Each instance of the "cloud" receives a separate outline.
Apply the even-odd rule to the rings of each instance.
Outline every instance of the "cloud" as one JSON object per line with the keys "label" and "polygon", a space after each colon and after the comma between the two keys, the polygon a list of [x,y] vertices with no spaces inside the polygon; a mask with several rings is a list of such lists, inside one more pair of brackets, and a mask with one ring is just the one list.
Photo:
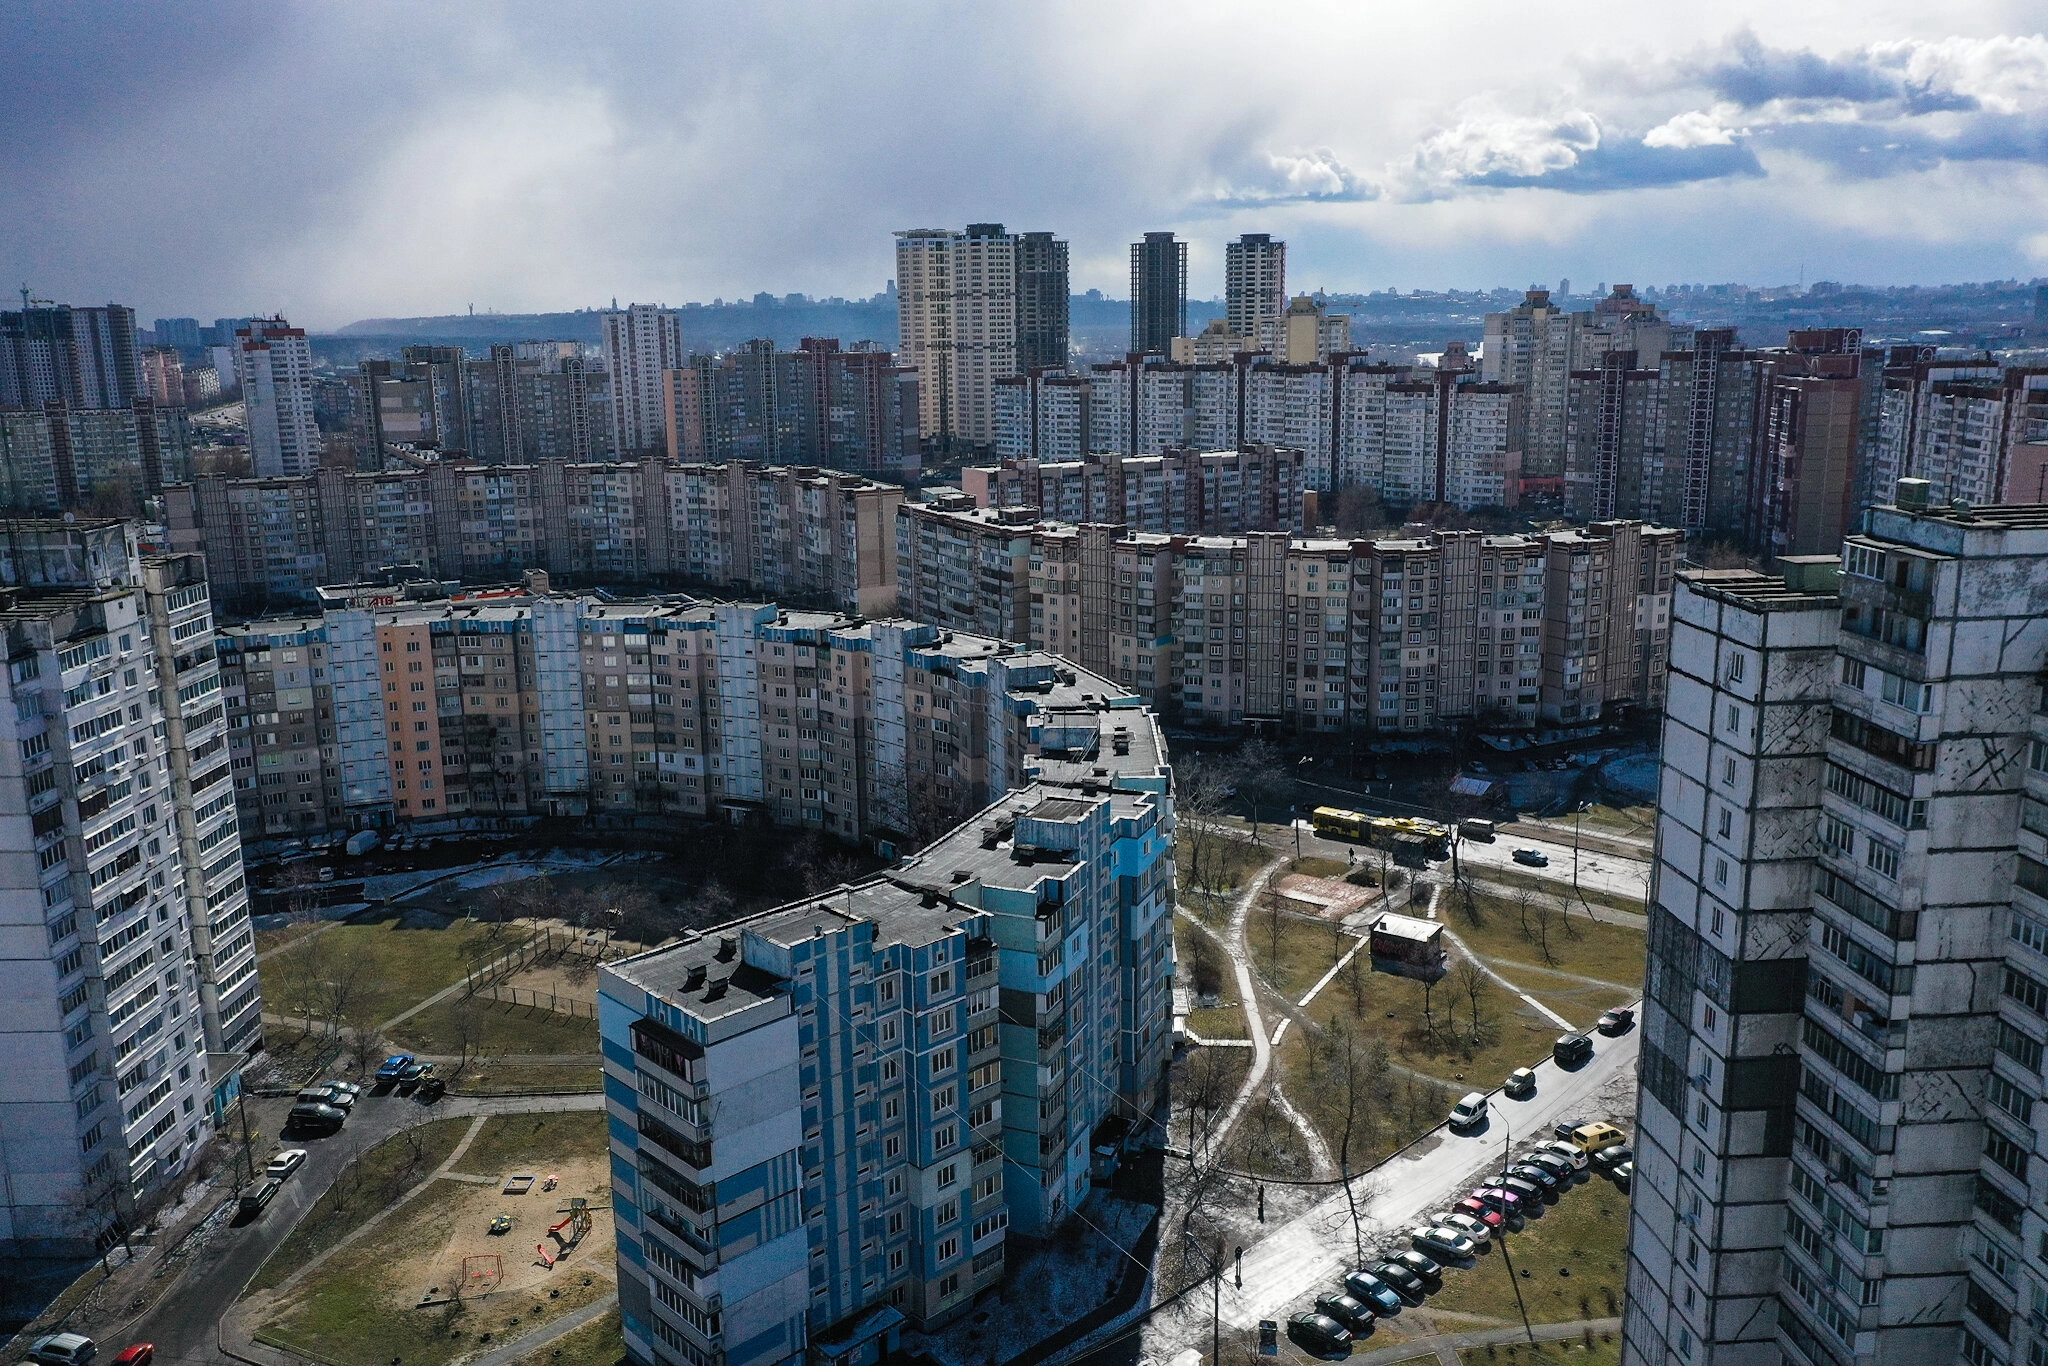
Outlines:
{"label": "cloud", "polygon": [[1763,169],[1752,152],[1704,114],[1680,116],[1639,137],[1610,131],[1591,111],[1575,109],[1547,117],[1481,116],[1468,118],[1423,140],[1397,173],[1410,200],[1444,197],[1467,191],[1544,187],[1577,194],[1604,193],[1706,180],[1762,175]]}
{"label": "cloud", "polygon": [[1715,114],[1700,110],[1690,110],[1673,116],[1644,135],[1641,140],[1644,147],[1672,150],[1682,150],[1706,146],[1732,146],[1736,136],[1735,131],[1723,126]]}
{"label": "cloud", "polygon": [[1935,41],[1914,39],[1879,42],[1830,58],[1809,50],[1773,49],[1745,30],[1731,38],[1717,56],[1680,63],[1677,73],[1744,107],[1846,104],[1869,109],[1873,114],[1920,115],[1981,110],[2010,115],[2048,103],[2048,39],[2041,36],[1950,37]]}
{"label": "cloud", "polygon": [[1320,147],[1304,151],[1286,153],[1266,152],[1242,161],[1217,184],[1210,197],[1220,206],[1237,207],[1308,202],[1366,201],[1379,197],[1378,187],[1343,163],[1329,147]]}

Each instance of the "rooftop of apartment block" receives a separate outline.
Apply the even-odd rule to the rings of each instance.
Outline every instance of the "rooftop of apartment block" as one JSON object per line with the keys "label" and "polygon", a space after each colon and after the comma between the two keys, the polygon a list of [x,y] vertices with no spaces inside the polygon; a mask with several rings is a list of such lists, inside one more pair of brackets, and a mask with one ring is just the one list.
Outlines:
{"label": "rooftop of apartment block", "polygon": [[1832,607],[1837,603],[1836,582],[1841,561],[1835,556],[1792,556],[1779,559],[1784,573],[1773,575],[1747,569],[1681,569],[1677,575],[1696,594],[1721,600],[1751,611],[1813,610]]}

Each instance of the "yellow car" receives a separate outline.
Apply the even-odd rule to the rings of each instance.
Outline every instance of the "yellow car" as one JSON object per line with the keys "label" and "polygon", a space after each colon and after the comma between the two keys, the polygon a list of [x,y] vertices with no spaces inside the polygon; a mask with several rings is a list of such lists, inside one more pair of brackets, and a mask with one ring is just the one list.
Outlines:
{"label": "yellow car", "polygon": [[1579,1126],[1572,1132],[1571,1141],[1588,1154],[1607,1147],[1627,1142],[1627,1135],[1615,1125],[1602,1122],[1595,1122]]}

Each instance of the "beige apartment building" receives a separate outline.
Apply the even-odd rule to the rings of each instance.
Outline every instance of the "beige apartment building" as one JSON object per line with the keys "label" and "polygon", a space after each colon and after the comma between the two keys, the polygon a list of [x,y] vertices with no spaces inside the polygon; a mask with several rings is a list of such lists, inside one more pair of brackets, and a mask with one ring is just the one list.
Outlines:
{"label": "beige apartment building", "polygon": [[908,615],[947,626],[1010,633],[1110,678],[1182,725],[1228,728],[1259,722],[1294,731],[1425,732],[1449,725],[1527,726],[1595,721],[1622,705],[1661,708],[1670,595],[1683,536],[1673,530],[1620,521],[1534,536],[1419,530],[1401,536],[1351,540],[1256,532],[1235,536],[1163,535],[1110,524],[1035,522],[1032,509],[968,507],[966,494],[903,507],[899,520],[899,605]]}
{"label": "beige apartment building", "polygon": [[210,476],[164,491],[172,547],[207,552],[215,591],[224,600],[258,607],[312,602],[321,585],[388,577],[483,583],[515,579],[530,568],[607,583],[702,584],[781,598],[818,601],[869,615],[890,611],[895,591],[895,512],[902,488],[838,471],[754,463],[684,464],[651,461],[482,466],[459,462],[375,474],[330,470],[284,479],[227,479]]}
{"label": "beige apartment building", "polygon": [[1016,729],[1037,704],[1003,696],[1053,685],[1104,698],[1129,692],[1021,644],[901,620],[675,598],[627,602],[554,592],[536,575],[529,584],[442,594],[436,586],[332,588],[323,613],[262,619],[221,629],[219,654],[238,813],[250,841],[329,835],[366,827],[505,828],[541,815],[639,814],[764,819],[850,838],[922,843],[1015,782],[1025,760]]}

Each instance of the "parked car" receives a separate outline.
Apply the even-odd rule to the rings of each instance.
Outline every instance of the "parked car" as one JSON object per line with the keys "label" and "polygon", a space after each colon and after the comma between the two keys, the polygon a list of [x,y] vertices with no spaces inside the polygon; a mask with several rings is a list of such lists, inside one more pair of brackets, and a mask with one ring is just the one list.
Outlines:
{"label": "parked car", "polygon": [[1377,1315],[1384,1316],[1398,1314],[1403,1306],[1402,1298],[1385,1282],[1368,1271],[1360,1270],[1348,1273],[1343,1281],[1346,1292],[1372,1309]]}
{"label": "parked car", "polygon": [[1517,1189],[1509,1183],[1511,1179],[1524,1181],[1535,1187],[1539,1193],[1547,1193],[1557,1190],[1567,1178],[1539,1164],[1524,1162],[1514,1164],[1507,1169],[1500,1184],[1510,1189]]}
{"label": "parked car", "polygon": [[275,1154],[269,1161],[264,1170],[265,1177],[281,1180],[290,1176],[306,1160],[307,1151],[303,1149],[286,1149]]}
{"label": "parked car", "polygon": [[396,1082],[401,1072],[416,1061],[413,1054],[398,1054],[387,1057],[377,1070],[374,1078],[378,1084],[392,1084]]}
{"label": "parked car", "polygon": [[1488,1203],[1498,1209],[1506,1216],[1513,1217],[1526,1213],[1527,1202],[1520,1193],[1499,1185],[1475,1187],[1470,1198]]}
{"label": "parked car", "polygon": [[[1498,1188],[1507,1191],[1521,1199],[1520,1213],[1527,1217],[1542,1217],[1546,1210],[1545,1193],[1550,1187],[1542,1181],[1533,1181],[1527,1177],[1512,1172],[1505,1175],[1496,1183]],[[1548,1174],[1542,1174],[1546,1181]]]}
{"label": "parked car", "polygon": [[1630,1160],[1620,1164],[1613,1169],[1610,1175],[1620,1189],[1626,1192],[1631,1187],[1634,1169],[1634,1161]]}
{"label": "parked car", "polygon": [[1607,1145],[1593,1152],[1588,1155],[1589,1164],[1604,1171],[1611,1171],[1624,1163],[1632,1162],[1634,1155],[1631,1147],[1624,1143]]}
{"label": "parked car", "polygon": [[422,1103],[432,1103],[442,1098],[446,1091],[446,1081],[438,1076],[430,1076],[421,1080],[416,1088],[415,1099]]}
{"label": "parked car", "polygon": [[1602,1013],[1595,1026],[1601,1034],[1612,1036],[1624,1033],[1634,1024],[1635,1010],[1629,1007],[1619,1007]]}
{"label": "parked car", "polygon": [[1547,867],[1549,860],[1546,854],[1538,850],[1527,847],[1515,849],[1510,857],[1517,863],[1534,867]]}
{"label": "parked car", "polygon": [[1486,1245],[1492,1238],[1492,1226],[1482,1219],[1459,1210],[1451,1210],[1427,1216],[1431,1226],[1446,1228],[1462,1234],[1480,1246]]}
{"label": "parked car", "polygon": [[1407,1268],[1419,1277],[1425,1284],[1440,1285],[1443,1269],[1441,1265],[1420,1251],[1410,1250],[1400,1253],[1389,1260]]}
{"label": "parked car", "polygon": [[282,1184],[281,1178],[270,1178],[262,1181],[242,1194],[238,1200],[237,1213],[239,1217],[252,1219],[261,1214],[276,1195]]}
{"label": "parked car", "polygon": [[1410,1306],[1421,1306],[1429,1292],[1421,1279],[1413,1272],[1395,1262],[1388,1261],[1376,1264],[1369,1268],[1370,1272],[1384,1281]]}
{"label": "parked car", "polygon": [[1448,1125],[1455,1130],[1466,1130],[1477,1126],[1486,1120],[1488,1112],[1488,1104],[1485,1094],[1478,1092],[1471,1092],[1462,1097],[1453,1107],[1448,1117]]}
{"label": "parked car", "polygon": [[1567,1034],[1559,1037],[1553,1046],[1553,1058],[1560,1067],[1571,1069],[1581,1066],[1592,1058],[1594,1051],[1592,1040],[1583,1034]]}
{"label": "parked car", "polygon": [[1566,1135],[1560,1135],[1558,1139],[1539,1145],[1536,1152],[1545,1153],[1570,1164],[1574,1171],[1584,1171],[1588,1162],[1587,1154],[1575,1144],[1566,1140],[1570,1130],[1566,1130]]}
{"label": "parked car", "polygon": [[1581,1125],[1573,1131],[1570,1141],[1574,1142],[1589,1155],[1603,1148],[1626,1143],[1627,1139],[1626,1133],[1614,1125],[1603,1122],[1594,1122]]}
{"label": "parked car", "polygon": [[333,1093],[335,1099],[331,1102],[341,1108],[348,1108],[360,1097],[363,1088],[355,1083],[337,1079],[329,1079],[318,1084]]}
{"label": "parked car", "polygon": [[1318,1354],[1348,1353],[1354,1338],[1353,1332],[1323,1313],[1304,1313],[1292,1316],[1288,1322],[1289,1337],[1303,1347]]}
{"label": "parked car", "polygon": [[1410,1241],[1417,1249],[1433,1255],[1442,1255],[1460,1261],[1474,1259],[1479,1246],[1470,1237],[1451,1228],[1435,1226],[1431,1227],[1417,1227],[1409,1231]]}
{"label": "parked car", "polygon": [[413,1061],[400,1071],[396,1080],[397,1089],[403,1092],[417,1085],[421,1079],[435,1071],[435,1065],[430,1062]]}
{"label": "parked car", "polygon": [[1561,1189],[1571,1184],[1578,1168],[1567,1159],[1544,1148],[1540,1148],[1523,1155],[1519,1165],[1536,1167],[1549,1173],[1554,1179],[1557,1187]]}
{"label": "parked car", "polygon": [[1469,1218],[1478,1220],[1491,1230],[1498,1230],[1505,1221],[1505,1211],[1502,1207],[1476,1196],[1468,1196],[1455,1203],[1452,1213],[1460,1213]]}
{"label": "parked car", "polygon": [[154,1343],[136,1343],[126,1348],[113,1359],[112,1366],[151,1366],[154,1360]]}
{"label": "parked car", "polygon": [[1537,1087],[1537,1077],[1531,1068],[1516,1068],[1503,1083],[1502,1091],[1505,1096],[1515,1099],[1525,1099],[1535,1094]]}
{"label": "parked car", "polygon": [[1315,1299],[1315,1311],[1337,1321],[1357,1334],[1369,1332],[1376,1316],[1371,1308],[1353,1295],[1342,1293],[1325,1293]]}
{"label": "parked car", "polygon": [[330,1105],[322,1103],[301,1103],[293,1106],[283,1126],[285,1133],[331,1133],[341,1128],[347,1118],[344,1112]]}
{"label": "parked car", "polygon": [[66,1332],[39,1338],[31,1345],[30,1360],[50,1366],[85,1366],[97,1358],[97,1345],[92,1339],[80,1334]]}

